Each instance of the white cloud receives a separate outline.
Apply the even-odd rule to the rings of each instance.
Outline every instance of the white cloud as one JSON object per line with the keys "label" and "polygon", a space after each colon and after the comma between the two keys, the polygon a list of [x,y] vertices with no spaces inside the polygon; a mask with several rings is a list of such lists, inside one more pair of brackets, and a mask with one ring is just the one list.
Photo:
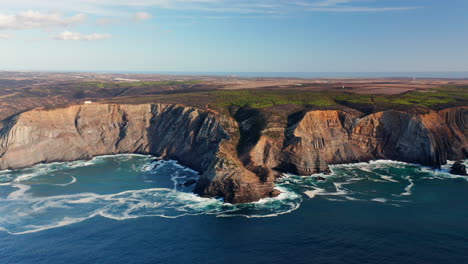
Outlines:
{"label": "white cloud", "polygon": [[19,30],[30,29],[60,27],[64,27],[84,22],[87,16],[81,13],[73,16],[65,17],[59,13],[43,13],[36,11],[28,10],[30,11],[25,11],[19,12],[15,14],[0,14],[0,30]]}
{"label": "white cloud", "polygon": [[87,35],[76,32],[64,31],[54,38],[58,40],[75,41],[91,41],[107,39],[112,37],[112,35],[108,34],[103,34],[95,33]]}
{"label": "white cloud", "polygon": [[5,40],[7,40],[11,38],[12,37],[8,34],[0,34],[0,39]]}
{"label": "white cloud", "polygon": [[138,12],[133,15],[133,20],[135,21],[139,21],[148,20],[152,18],[152,15],[150,13],[144,12]]}

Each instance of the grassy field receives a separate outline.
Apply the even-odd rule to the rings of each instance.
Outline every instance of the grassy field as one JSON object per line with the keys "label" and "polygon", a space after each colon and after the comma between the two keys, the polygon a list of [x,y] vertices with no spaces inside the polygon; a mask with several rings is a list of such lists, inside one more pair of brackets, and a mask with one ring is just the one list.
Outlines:
{"label": "grassy field", "polygon": [[181,92],[166,94],[150,95],[143,97],[130,97],[114,98],[110,101],[121,103],[150,103],[154,102],[169,103],[177,103],[204,108],[208,103],[211,108],[221,110],[225,110],[232,106],[242,107],[247,106],[258,109],[281,105],[295,105],[313,107],[330,107],[343,105],[348,107],[367,112],[377,111],[389,109],[407,109],[417,107],[436,109],[446,108],[451,106],[468,105],[468,87],[456,87],[448,86],[431,90],[427,92],[413,92],[397,95],[376,95],[358,94],[346,92],[318,92],[294,90],[226,90],[191,92]]}
{"label": "grassy field", "polygon": [[287,104],[318,106],[331,106],[340,104],[349,106],[354,105],[372,105],[378,108],[391,108],[405,106],[414,106],[431,108],[435,108],[452,104],[456,105],[468,103],[468,87],[452,87],[448,86],[439,88],[426,92],[411,92],[399,95],[370,95],[350,93],[322,92],[287,91],[288,90],[279,91],[273,90],[269,91],[253,90],[221,91],[213,92],[213,95],[216,100],[215,106],[224,107],[231,105],[242,106],[250,106],[254,108],[264,108],[276,105]]}

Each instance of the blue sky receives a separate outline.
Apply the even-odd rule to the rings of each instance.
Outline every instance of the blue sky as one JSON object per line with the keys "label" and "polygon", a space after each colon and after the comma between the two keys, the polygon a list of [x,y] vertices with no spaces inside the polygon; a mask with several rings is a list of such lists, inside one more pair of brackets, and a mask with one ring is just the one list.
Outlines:
{"label": "blue sky", "polygon": [[127,71],[258,72],[372,72],[435,71],[468,71],[468,0],[296,0],[136,0],[0,0],[0,70]]}

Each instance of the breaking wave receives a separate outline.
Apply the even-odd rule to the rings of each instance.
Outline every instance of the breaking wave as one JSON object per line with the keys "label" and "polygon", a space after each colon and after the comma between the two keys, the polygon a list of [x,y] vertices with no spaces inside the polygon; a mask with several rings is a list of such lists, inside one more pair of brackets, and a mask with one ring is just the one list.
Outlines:
{"label": "breaking wave", "polygon": [[149,156],[132,154],[126,155],[100,156],[88,161],[41,164],[26,169],[0,172],[0,230],[13,234],[25,234],[78,223],[97,216],[118,220],[146,217],[176,218],[191,215],[212,215],[218,217],[244,217],[251,218],[272,217],[289,213],[298,209],[304,200],[319,199],[335,202],[367,202],[392,206],[399,206],[412,201],[413,193],[422,182],[430,180],[464,179],[468,178],[449,174],[447,168],[437,171],[424,167],[395,161],[382,161],[332,166],[330,175],[299,176],[288,174],[278,180],[277,188],[282,193],[276,198],[266,198],[254,203],[233,205],[214,198],[203,198],[191,193],[199,176],[197,172],[182,166],[175,161],[165,161]]}
{"label": "breaking wave", "polygon": [[[189,181],[197,180],[199,176],[196,172],[179,164],[175,161],[166,161],[143,155],[116,155],[96,157],[92,160],[60,163],[40,164],[27,169],[15,171],[5,171],[0,173],[0,230],[13,234],[25,234],[78,223],[97,216],[118,220],[146,217],[178,218],[183,216],[208,214],[220,217],[229,217],[240,216],[252,218],[261,217],[270,217],[291,212],[299,207],[303,197],[280,186],[276,187],[282,192],[277,198],[266,198],[254,203],[237,205],[229,204],[214,198],[202,198],[192,193],[195,184],[187,185]],[[128,181],[138,189],[126,189],[119,191],[98,193],[102,190],[89,190],[93,186],[99,186],[100,178],[93,175],[102,171],[110,175],[100,175],[111,183]],[[87,192],[81,192],[80,183],[87,186]],[[121,175],[115,174],[116,165],[120,165]],[[49,194],[44,196],[44,189]]]}
{"label": "breaking wave", "polygon": [[428,180],[439,180],[443,181],[447,180],[460,179],[468,181],[468,177],[450,174],[449,170],[453,162],[450,162],[439,170],[435,170],[431,168],[418,165],[395,161],[385,160],[379,160],[366,163],[344,164],[330,166],[332,172],[329,176],[323,174],[308,176],[287,175],[278,182],[299,193],[303,193],[308,199],[322,199],[333,202],[343,202],[347,201],[384,203],[390,206],[401,206],[407,203],[414,201],[413,194],[414,189],[419,184],[425,185]]}

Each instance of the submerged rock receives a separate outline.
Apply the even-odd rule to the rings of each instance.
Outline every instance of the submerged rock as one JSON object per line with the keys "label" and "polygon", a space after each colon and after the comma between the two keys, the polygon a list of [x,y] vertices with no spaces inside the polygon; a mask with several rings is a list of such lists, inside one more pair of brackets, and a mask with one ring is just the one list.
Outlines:
{"label": "submerged rock", "polygon": [[197,181],[193,179],[191,180],[189,180],[183,183],[183,186],[186,187],[192,186],[192,185],[196,184]]}
{"label": "submerged rock", "polygon": [[315,176],[315,180],[320,181],[324,181],[327,179],[321,176],[317,176],[316,178]]}
{"label": "submerged rock", "polygon": [[460,161],[456,161],[452,166],[450,172],[451,174],[462,175],[464,176],[468,174],[467,173],[466,166]]}

